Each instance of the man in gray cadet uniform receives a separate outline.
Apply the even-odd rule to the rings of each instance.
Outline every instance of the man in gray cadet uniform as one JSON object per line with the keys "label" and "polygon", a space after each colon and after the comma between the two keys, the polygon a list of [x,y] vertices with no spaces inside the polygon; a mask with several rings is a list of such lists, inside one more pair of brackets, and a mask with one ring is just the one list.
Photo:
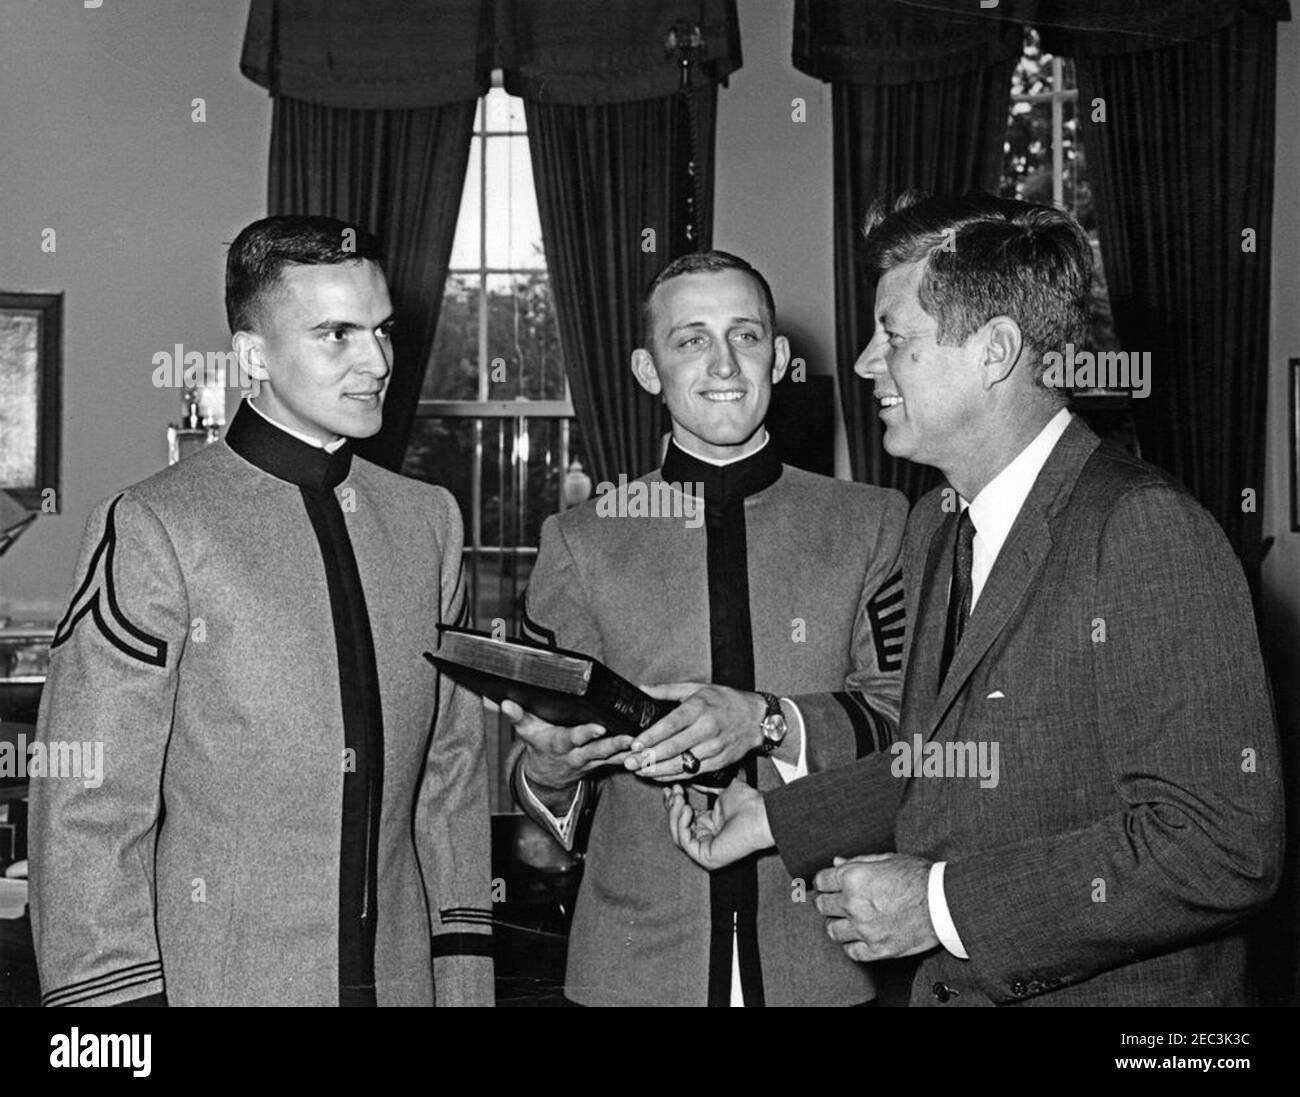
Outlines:
{"label": "man in gray cadet uniform", "polygon": [[103,743],[103,785],[56,775],[32,782],[33,925],[44,1004],[325,1005],[492,1004],[489,820],[479,698],[436,676],[420,655],[434,644],[438,622],[459,623],[465,608],[461,515],[447,491],[403,478],[353,456],[348,440],[377,433],[391,363],[391,306],[375,240],[352,225],[317,217],[272,217],[244,228],[227,255],[227,309],[239,364],[260,390],[236,414],[224,440],[103,502],[88,523],[70,604],[57,630],[37,731],[42,743],[89,739]]}
{"label": "man in gray cadet uniform", "polygon": [[[745,781],[765,790],[887,747],[897,725],[904,625],[898,560],[907,507],[898,492],[818,476],[782,465],[763,426],[773,386],[786,373],[790,346],[775,330],[775,309],[766,280],[745,261],[719,251],[684,256],[660,273],[644,299],[644,345],[632,354],[632,370],[645,391],[664,397],[673,433],[661,470],[619,486],[601,485],[600,498],[547,520],[526,599],[525,631],[534,639],[591,654],[632,682],[710,684],[677,691],[683,716],[708,703],[722,706],[732,730],[723,734],[705,727],[660,758],[596,727],[556,728],[507,705],[525,744],[512,774],[522,808],[571,849],[583,807],[596,800],[569,944],[566,995],[581,1005],[855,1005],[875,997],[869,969],[850,961],[827,939],[821,919],[775,857],[755,857],[723,872],[707,873],[679,854],[663,827],[663,783],[739,766]],[[643,516],[647,497],[671,503]]]}

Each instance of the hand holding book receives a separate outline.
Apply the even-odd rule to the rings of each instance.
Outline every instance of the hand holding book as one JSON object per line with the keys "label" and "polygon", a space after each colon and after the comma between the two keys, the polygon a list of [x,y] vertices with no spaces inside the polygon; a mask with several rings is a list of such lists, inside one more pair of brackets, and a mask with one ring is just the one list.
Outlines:
{"label": "hand holding book", "polygon": [[[600,766],[627,761],[626,752],[634,737],[655,729],[677,706],[680,687],[654,695],[631,684],[597,660],[583,654],[441,625],[438,653],[425,653],[425,657],[445,674],[475,692],[501,704],[512,702],[522,710],[516,724],[526,742],[525,717],[536,718],[526,726],[538,743],[532,762],[549,755],[551,764],[538,767],[559,780],[581,771],[573,780]],[[715,763],[686,778],[695,784],[724,788],[733,774],[733,767],[722,769]],[[674,779],[681,780],[685,772],[679,752]],[[540,781],[547,783],[543,772],[536,772]],[[599,736],[593,728],[605,729]]]}
{"label": "hand holding book", "polygon": [[528,748],[524,772],[530,787],[549,809],[564,808],[571,802],[573,786],[603,766],[621,764],[629,755],[632,736],[628,734],[608,735],[600,724],[584,724],[573,727],[563,727],[548,723],[522,709],[517,703],[507,699],[501,702],[502,712],[512,721],[516,732]]}
{"label": "hand holding book", "polygon": [[[641,777],[667,783],[686,781],[718,788],[729,784],[744,757],[763,745],[761,725],[767,704],[759,694],[706,683],[678,683],[642,687],[652,698],[679,703],[631,742],[632,754],[623,764]],[[700,764],[694,775],[680,761],[687,752]]]}

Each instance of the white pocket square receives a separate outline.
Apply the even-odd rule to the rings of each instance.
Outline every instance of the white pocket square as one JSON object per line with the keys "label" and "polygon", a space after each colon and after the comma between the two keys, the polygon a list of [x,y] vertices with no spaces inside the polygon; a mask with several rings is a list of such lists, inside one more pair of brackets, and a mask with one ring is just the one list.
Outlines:
{"label": "white pocket square", "polygon": [[1005,694],[1000,690],[995,690],[988,694],[986,699],[1005,699]]}

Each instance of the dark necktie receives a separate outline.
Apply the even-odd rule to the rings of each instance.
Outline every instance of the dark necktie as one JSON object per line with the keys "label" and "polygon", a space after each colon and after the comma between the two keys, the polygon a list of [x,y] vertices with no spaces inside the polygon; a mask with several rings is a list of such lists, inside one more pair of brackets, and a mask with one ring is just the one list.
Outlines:
{"label": "dark necktie", "polygon": [[954,551],[951,583],[947,611],[946,628],[940,663],[939,688],[943,685],[956,648],[960,642],[966,621],[970,613],[972,594],[972,572],[974,527],[968,506],[960,514]]}

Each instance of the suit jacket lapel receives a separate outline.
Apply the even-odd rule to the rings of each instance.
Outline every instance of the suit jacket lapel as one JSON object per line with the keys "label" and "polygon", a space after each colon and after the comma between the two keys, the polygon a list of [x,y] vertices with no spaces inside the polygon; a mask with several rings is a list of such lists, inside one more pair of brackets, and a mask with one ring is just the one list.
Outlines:
{"label": "suit jacket lapel", "polygon": [[[984,585],[923,730],[927,739],[932,736],[971,674],[1032,587],[1044,563],[1053,540],[1049,520],[1069,496],[1084,464],[1100,441],[1078,417],[1073,419],[1049,456],[1028,495]],[[942,617],[938,632],[931,642],[942,645],[943,628]],[[939,592],[931,589],[931,601],[943,602]],[[942,586],[944,575],[931,578]],[[955,522],[948,522],[945,527],[955,527]]]}
{"label": "suit jacket lapel", "polygon": [[902,710],[904,725],[901,730],[905,739],[923,724],[928,735],[930,713],[934,704],[941,652],[946,624],[946,608],[956,527],[956,515],[949,515],[946,519],[937,523],[929,542],[915,606],[909,618],[914,624],[909,655],[906,665]]}

